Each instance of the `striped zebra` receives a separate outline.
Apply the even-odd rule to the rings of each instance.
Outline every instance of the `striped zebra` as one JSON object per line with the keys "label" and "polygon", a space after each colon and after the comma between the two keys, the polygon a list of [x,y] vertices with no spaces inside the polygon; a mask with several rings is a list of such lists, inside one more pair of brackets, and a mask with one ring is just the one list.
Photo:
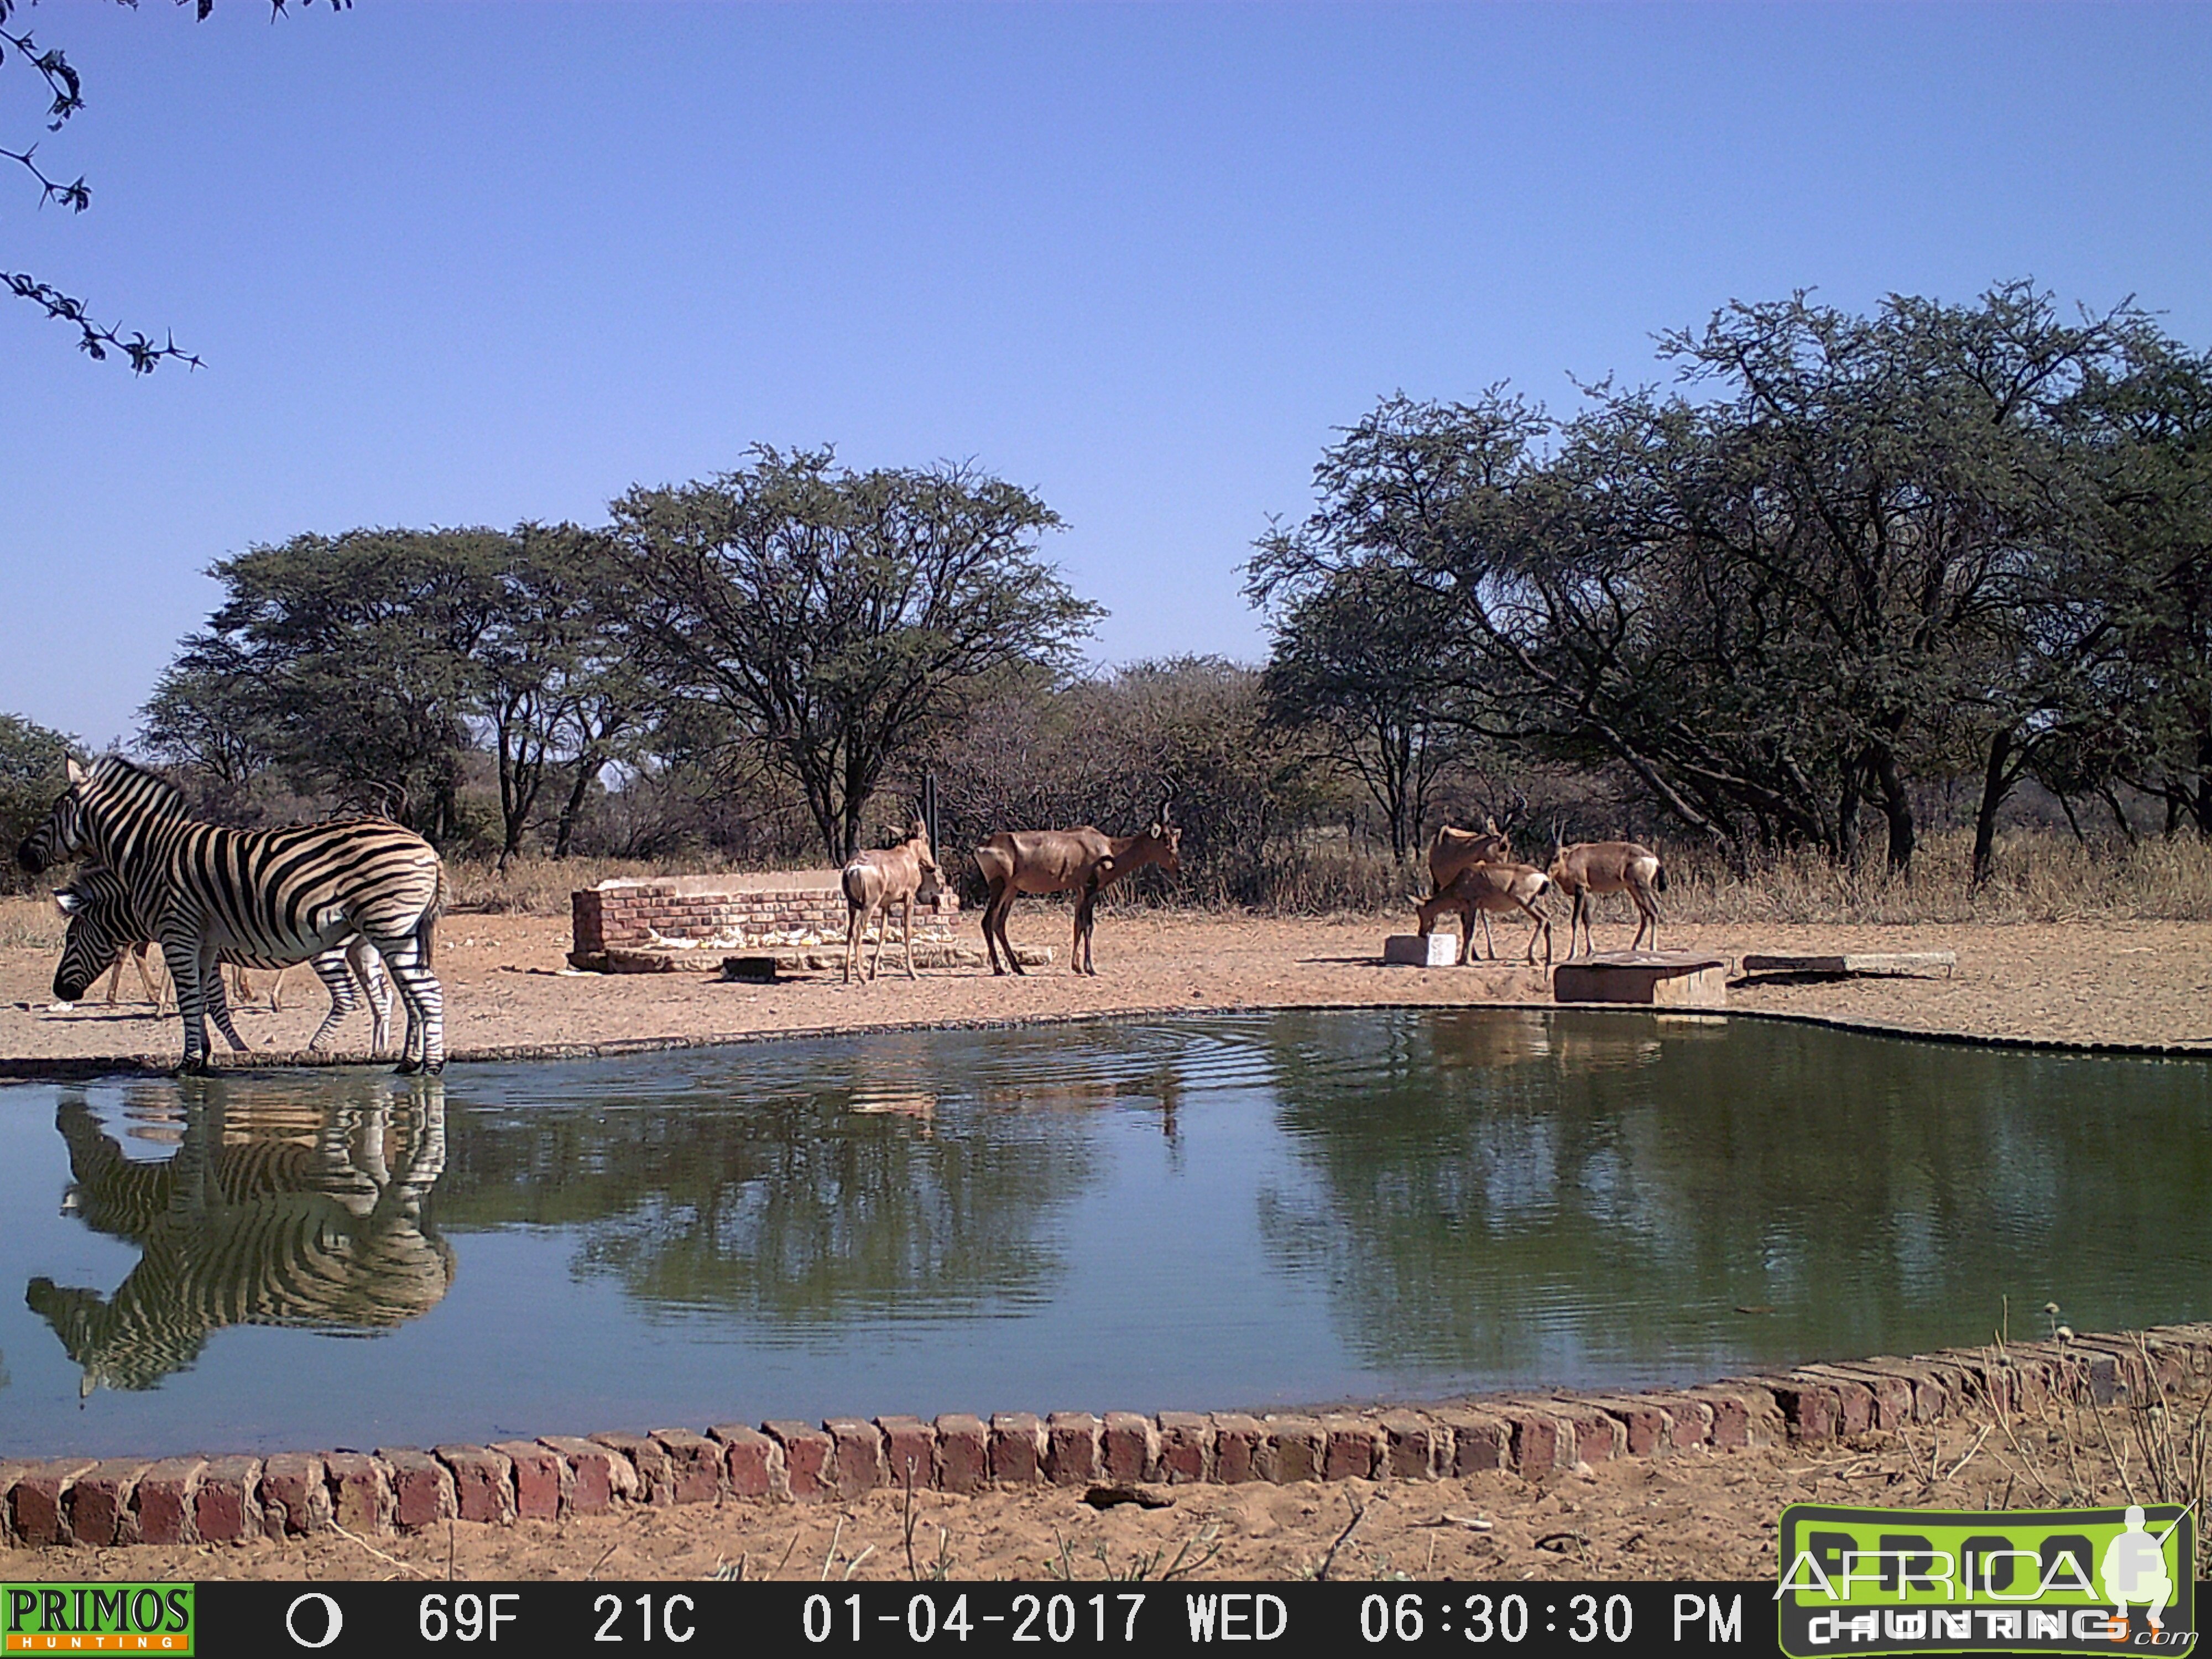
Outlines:
{"label": "striped zebra", "polygon": [[[110,1296],[37,1276],[27,1284],[26,1304],[47,1322],[81,1372],[81,1398],[99,1389],[148,1389],[196,1360],[216,1329],[252,1323],[362,1336],[392,1328],[424,1314],[447,1295],[457,1268],[453,1249],[423,1222],[424,1200],[442,1170],[445,1155],[442,1085],[429,1081],[404,1105],[338,1109],[311,1149],[287,1140],[223,1145],[220,1111],[193,1105],[180,1152],[161,1164],[131,1160],[80,1104],[58,1113],[88,1224],[140,1245],[141,1259]],[[380,1170],[387,1114],[405,1130],[409,1154],[396,1174]]]}
{"label": "striped zebra", "polygon": [[430,966],[435,923],[446,887],[438,854],[422,837],[388,820],[362,819],[251,831],[189,819],[179,792],[157,775],[111,754],[86,767],[69,759],[70,787],[17,849],[18,863],[34,874],[61,858],[91,856],[118,874],[130,888],[135,913],[161,943],[179,1002],[186,1073],[208,1068],[207,992],[223,952],[280,965],[312,959],[360,934],[377,951],[390,973],[409,1018],[400,1072],[440,1072],[444,1065],[442,990]]}
{"label": "striped zebra", "polygon": [[[116,873],[100,865],[88,865],[54,896],[67,920],[63,950],[53,982],[54,995],[64,1003],[80,1000],[109,963],[120,968],[121,952],[148,939],[155,930],[138,918],[130,889]],[[361,988],[365,988],[374,1024],[371,1054],[381,1054],[389,1042],[392,992],[380,960],[366,940],[356,935],[343,946],[315,956],[310,965],[331,996],[331,1007],[309,1042],[310,1051],[322,1052],[346,1017],[362,1005]],[[234,1026],[221,975],[209,980],[205,991],[209,1017],[235,1051],[248,1048]],[[222,963],[264,969],[278,964],[228,950],[219,955]]]}

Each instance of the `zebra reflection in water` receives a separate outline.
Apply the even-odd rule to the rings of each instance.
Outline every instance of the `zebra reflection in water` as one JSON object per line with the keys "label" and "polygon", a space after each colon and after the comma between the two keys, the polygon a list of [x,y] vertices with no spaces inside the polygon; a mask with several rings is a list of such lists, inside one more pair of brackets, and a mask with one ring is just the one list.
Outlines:
{"label": "zebra reflection in water", "polygon": [[247,1122],[242,1139],[230,1139],[222,1085],[185,1084],[183,1144],[173,1158],[157,1163],[131,1160],[82,1101],[64,1101],[56,1124],[69,1146],[73,1182],[64,1203],[92,1228],[142,1245],[142,1260],[110,1297],[33,1277],[26,1302],[48,1322],[82,1373],[81,1399],[100,1388],[147,1389],[195,1361],[212,1331],[234,1324],[274,1325],[359,1335],[395,1327],[426,1312],[447,1294],[456,1270],[453,1249],[423,1224],[423,1200],[442,1171],[446,1153],[443,1084],[429,1078],[397,1098],[380,1082],[365,1086],[360,1098],[322,1108],[307,1142]]}

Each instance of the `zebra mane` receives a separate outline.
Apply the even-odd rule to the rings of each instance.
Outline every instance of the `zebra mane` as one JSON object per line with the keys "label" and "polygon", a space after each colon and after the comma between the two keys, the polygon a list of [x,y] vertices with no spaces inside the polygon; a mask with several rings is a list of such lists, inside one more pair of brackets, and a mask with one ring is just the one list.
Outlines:
{"label": "zebra mane", "polygon": [[173,817],[186,817],[185,803],[181,792],[158,774],[118,754],[111,753],[99,757],[90,766],[88,781],[105,793],[121,787],[137,796],[155,816]]}

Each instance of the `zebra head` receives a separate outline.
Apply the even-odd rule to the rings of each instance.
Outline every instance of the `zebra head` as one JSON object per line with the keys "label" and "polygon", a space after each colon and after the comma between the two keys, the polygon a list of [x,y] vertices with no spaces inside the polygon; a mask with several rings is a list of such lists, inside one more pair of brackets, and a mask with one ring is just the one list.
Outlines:
{"label": "zebra head", "polygon": [[116,755],[106,755],[86,768],[71,757],[65,764],[70,786],[37,827],[20,843],[16,852],[18,864],[29,873],[39,873],[54,863],[131,843],[150,822],[183,817],[185,802],[177,790],[161,777]]}
{"label": "zebra head", "polygon": [[120,952],[143,938],[128,889],[118,874],[96,864],[82,870],[76,880],[55,892],[55,902],[67,920],[62,954],[53,982],[58,1000],[79,1001],[100,975],[113,964]]}

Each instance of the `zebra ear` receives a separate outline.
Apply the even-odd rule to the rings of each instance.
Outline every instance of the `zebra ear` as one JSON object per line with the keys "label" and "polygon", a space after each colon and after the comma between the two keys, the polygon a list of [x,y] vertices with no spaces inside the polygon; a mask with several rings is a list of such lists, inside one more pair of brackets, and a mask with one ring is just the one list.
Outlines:
{"label": "zebra ear", "polygon": [[70,784],[73,787],[82,783],[88,778],[88,773],[74,757],[68,757],[65,762],[66,773]]}
{"label": "zebra ear", "polygon": [[75,915],[82,909],[82,897],[73,890],[65,889],[55,891],[54,899],[58,908],[64,915]]}

